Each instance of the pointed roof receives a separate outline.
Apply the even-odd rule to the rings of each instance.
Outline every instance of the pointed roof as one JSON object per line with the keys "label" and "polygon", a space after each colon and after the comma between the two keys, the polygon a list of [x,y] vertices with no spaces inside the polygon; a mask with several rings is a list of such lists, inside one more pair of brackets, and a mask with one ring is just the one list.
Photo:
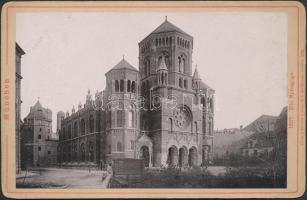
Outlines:
{"label": "pointed roof", "polygon": [[159,67],[158,65],[157,71],[164,70],[168,70],[166,65],[164,56],[162,56],[162,62],[161,60]]}
{"label": "pointed roof", "polygon": [[164,22],[154,30],[151,34],[157,33],[168,32],[177,32],[185,34],[191,36],[173,24],[168,21],[167,18],[166,18]]}
{"label": "pointed roof", "polygon": [[135,68],[123,58],[120,62],[113,67],[110,71],[113,70],[127,69],[135,71],[139,71]]}
{"label": "pointed roof", "polygon": [[37,100],[37,101],[33,107],[34,108],[38,109],[36,108],[42,108],[42,106],[39,100]]}
{"label": "pointed roof", "polygon": [[196,65],[195,70],[193,75],[193,79],[196,80],[201,80],[201,79],[198,72],[197,67]]}
{"label": "pointed roof", "polygon": [[150,36],[150,35],[155,34],[171,32],[175,32],[184,34],[192,38],[193,38],[193,37],[182,30],[167,20],[167,17],[166,17],[164,22],[160,25],[152,32],[143,39],[142,39],[140,43]]}

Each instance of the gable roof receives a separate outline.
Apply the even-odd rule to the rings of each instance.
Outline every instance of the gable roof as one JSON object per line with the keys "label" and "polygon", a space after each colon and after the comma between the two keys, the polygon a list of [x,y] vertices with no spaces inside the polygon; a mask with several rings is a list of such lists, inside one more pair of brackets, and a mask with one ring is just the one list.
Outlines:
{"label": "gable roof", "polygon": [[171,32],[175,32],[179,33],[184,34],[192,38],[193,38],[193,37],[185,32],[181,29],[176,26],[167,20],[167,17],[164,22],[161,24],[153,31],[143,39],[142,39],[140,43],[142,42],[151,35],[154,34],[164,33]]}
{"label": "gable roof", "polygon": [[157,33],[170,32],[177,32],[191,36],[185,32],[170,22],[166,19],[163,23],[154,30],[151,34]]}
{"label": "gable roof", "polygon": [[121,61],[112,68],[111,69],[110,71],[109,69],[109,73],[111,71],[113,70],[117,70],[126,69],[138,72],[138,70],[129,63],[123,58]]}

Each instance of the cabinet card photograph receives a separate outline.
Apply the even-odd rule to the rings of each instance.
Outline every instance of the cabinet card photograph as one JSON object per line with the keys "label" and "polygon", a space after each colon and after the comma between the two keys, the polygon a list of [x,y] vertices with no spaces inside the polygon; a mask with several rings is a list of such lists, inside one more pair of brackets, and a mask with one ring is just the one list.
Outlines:
{"label": "cabinet card photograph", "polygon": [[305,185],[305,7],[298,2],[117,2],[45,2],[10,2],[3,5],[1,22],[1,128],[2,188],[4,196],[14,198],[166,198],[233,198],[298,197],[304,194]]}

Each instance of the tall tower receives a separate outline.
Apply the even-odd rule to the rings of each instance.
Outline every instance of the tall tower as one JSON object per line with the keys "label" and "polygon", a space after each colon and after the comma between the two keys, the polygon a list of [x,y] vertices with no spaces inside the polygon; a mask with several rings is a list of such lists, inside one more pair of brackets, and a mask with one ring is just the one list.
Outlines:
{"label": "tall tower", "polygon": [[164,22],[150,34],[144,39],[139,43],[139,65],[141,84],[141,90],[142,94],[149,94],[149,89],[157,84],[157,80],[155,79],[155,75],[164,57],[164,61],[166,66],[168,70],[168,84],[178,88],[187,89],[191,89],[191,78],[192,70],[191,66],[192,60],[193,37],[189,35],[171,23],[166,18]]}
{"label": "tall tower", "polygon": [[[200,165],[201,161],[202,135],[202,114],[201,110],[193,110],[194,106],[195,92],[192,87],[192,61],[193,37],[183,31],[171,23],[166,18],[164,22],[144,39],[139,44],[139,65],[141,84],[141,95],[147,100],[146,105],[146,109],[141,112],[141,131],[146,131],[153,142],[153,166],[168,165]],[[174,100],[174,104],[169,103]],[[147,123],[152,121],[156,123]]]}
{"label": "tall tower", "polygon": [[21,133],[21,102],[22,104],[21,95],[21,79],[23,78],[21,75],[21,58],[25,53],[21,47],[16,43],[16,66],[16,77],[15,82],[16,90],[15,102],[16,116],[15,120],[16,126],[16,173],[19,173],[21,168],[21,162],[20,158],[21,148],[20,144],[21,136],[20,137]]}
{"label": "tall tower", "polygon": [[61,131],[61,123],[64,118],[65,118],[65,113],[63,111],[59,111],[58,113],[57,111],[57,127],[56,131],[57,133],[60,129]]}
{"label": "tall tower", "polygon": [[135,158],[135,144],[139,131],[139,113],[136,102],[139,90],[138,91],[139,83],[139,72],[123,58],[123,59],[108,72],[106,74],[107,87],[104,91],[104,105],[106,112],[106,136],[105,147],[106,157],[107,161],[111,159],[122,158]]}

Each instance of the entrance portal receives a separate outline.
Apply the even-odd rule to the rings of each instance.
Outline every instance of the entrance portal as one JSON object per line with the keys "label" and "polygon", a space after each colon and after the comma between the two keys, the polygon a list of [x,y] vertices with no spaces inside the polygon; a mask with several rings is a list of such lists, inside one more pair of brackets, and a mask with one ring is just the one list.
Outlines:
{"label": "entrance portal", "polygon": [[184,146],[180,148],[179,151],[179,166],[183,167],[184,166],[188,164],[188,151],[186,147]]}
{"label": "entrance portal", "polygon": [[176,146],[173,146],[169,148],[168,151],[168,157],[167,161],[168,165],[173,166],[177,165],[178,163],[178,150]]}
{"label": "entrance portal", "polygon": [[192,166],[196,166],[197,164],[197,149],[194,147],[193,147],[189,149],[189,165]]}
{"label": "entrance portal", "polygon": [[140,149],[140,158],[144,160],[145,164],[145,167],[149,167],[150,160],[150,156],[149,149],[147,146],[142,146]]}

